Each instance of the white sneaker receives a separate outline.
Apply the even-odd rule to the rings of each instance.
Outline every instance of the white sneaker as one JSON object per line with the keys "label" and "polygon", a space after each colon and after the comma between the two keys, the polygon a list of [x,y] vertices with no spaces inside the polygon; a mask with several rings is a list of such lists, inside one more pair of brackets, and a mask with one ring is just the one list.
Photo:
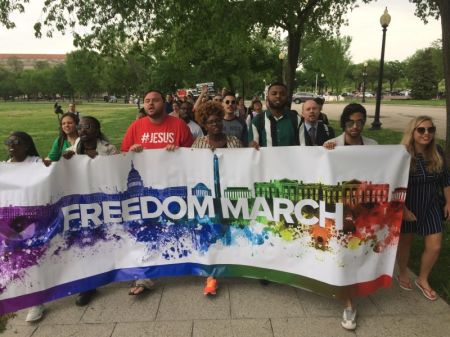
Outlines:
{"label": "white sneaker", "polygon": [[38,305],[30,308],[26,317],[25,321],[28,322],[33,322],[38,320],[42,318],[44,311],[44,306],[42,305]]}
{"label": "white sneaker", "polygon": [[357,315],[356,309],[348,308],[346,308],[343,313],[343,316],[341,324],[343,328],[347,329],[348,330],[355,330],[356,328],[356,313]]}

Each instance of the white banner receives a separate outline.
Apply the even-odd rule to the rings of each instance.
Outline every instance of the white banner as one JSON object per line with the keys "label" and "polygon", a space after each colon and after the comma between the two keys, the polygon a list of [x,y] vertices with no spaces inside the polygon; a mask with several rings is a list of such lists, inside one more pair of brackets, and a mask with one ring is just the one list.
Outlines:
{"label": "white banner", "polygon": [[179,275],[206,275],[255,277],[290,284],[338,297],[344,288],[355,295],[364,295],[391,283],[409,169],[409,155],[402,146],[352,146],[329,150],[319,147],[293,147],[216,150],[180,149],[174,152],[155,150],[91,159],[85,155],[54,163],[49,168],[41,164],[0,163],[0,313],[12,311],[116,281]]}

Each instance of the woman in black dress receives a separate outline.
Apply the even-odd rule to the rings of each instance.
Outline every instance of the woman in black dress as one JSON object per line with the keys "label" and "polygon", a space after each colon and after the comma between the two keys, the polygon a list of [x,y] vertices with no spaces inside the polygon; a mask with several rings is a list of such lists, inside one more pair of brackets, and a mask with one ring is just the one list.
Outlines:
{"label": "woman in black dress", "polygon": [[426,298],[432,301],[437,300],[437,295],[430,285],[428,279],[430,273],[439,256],[441,245],[444,219],[448,219],[450,211],[450,173],[445,160],[444,152],[436,143],[435,133],[436,129],[431,118],[427,116],[419,116],[410,121],[403,137],[402,142],[411,156],[411,165],[406,199],[397,257],[399,268],[398,282],[400,287],[405,290],[413,290],[407,271],[407,267],[414,233],[424,237],[425,249],[422,253],[420,271],[415,283]]}

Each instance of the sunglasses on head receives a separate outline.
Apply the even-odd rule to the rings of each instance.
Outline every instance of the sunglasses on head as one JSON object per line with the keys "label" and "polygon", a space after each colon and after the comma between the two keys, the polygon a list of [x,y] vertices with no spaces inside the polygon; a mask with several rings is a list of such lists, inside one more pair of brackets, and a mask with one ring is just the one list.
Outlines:
{"label": "sunglasses on head", "polygon": [[4,145],[10,146],[11,145],[18,145],[20,144],[20,140],[18,139],[8,139],[4,141]]}
{"label": "sunglasses on head", "polygon": [[429,128],[423,127],[418,127],[414,129],[418,132],[418,133],[422,135],[426,132],[430,134],[434,134],[436,131],[436,127],[434,126],[430,127],[427,127]]}
{"label": "sunglasses on head", "polygon": [[236,101],[234,100],[225,100],[225,102],[224,100],[225,104],[229,105],[232,104],[236,104]]}

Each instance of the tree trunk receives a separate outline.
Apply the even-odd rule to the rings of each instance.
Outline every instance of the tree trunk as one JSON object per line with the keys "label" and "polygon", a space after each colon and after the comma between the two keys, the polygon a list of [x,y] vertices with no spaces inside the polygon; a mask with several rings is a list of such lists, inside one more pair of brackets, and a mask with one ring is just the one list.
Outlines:
{"label": "tree trunk", "polygon": [[438,4],[440,12],[442,31],[443,57],[445,86],[446,104],[446,142],[445,151],[447,162],[449,162],[450,156],[450,4],[448,0],[439,0]]}
{"label": "tree trunk", "polygon": [[297,28],[297,31],[288,31],[288,59],[286,73],[285,75],[287,88],[287,95],[289,102],[290,107],[292,95],[295,88],[295,79],[296,71],[298,63],[300,47],[301,34]]}

